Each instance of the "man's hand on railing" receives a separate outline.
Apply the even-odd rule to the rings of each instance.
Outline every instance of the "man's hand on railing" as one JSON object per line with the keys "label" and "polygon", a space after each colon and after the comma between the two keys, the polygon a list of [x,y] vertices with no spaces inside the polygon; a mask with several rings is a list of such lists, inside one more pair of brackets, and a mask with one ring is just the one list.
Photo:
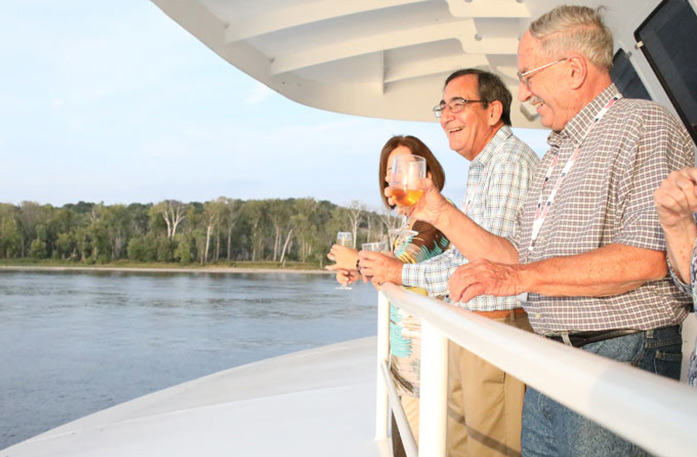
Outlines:
{"label": "man's hand on railing", "polygon": [[449,280],[450,298],[452,302],[466,302],[480,295],[507,296],[514,296],[523,292],[520,279],[520,265],[512,265],[492,262],[488,260],[480,259],[458,267]]}
{"label": "man's hand on railing", "polygon": [[366,281],[371,281],[373,285],[377,288],[383,283],[388,282],[400,285],[402,284],[402,269],[403,265],[402,261],[393,256],[388,255],[372,251],[360,251],[359,255],[360,271]]}

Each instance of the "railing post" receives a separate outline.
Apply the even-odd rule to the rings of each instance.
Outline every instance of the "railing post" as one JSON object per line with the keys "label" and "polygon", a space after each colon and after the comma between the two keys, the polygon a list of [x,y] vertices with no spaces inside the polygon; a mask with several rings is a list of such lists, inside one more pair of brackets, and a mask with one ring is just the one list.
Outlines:
{"label": "railing post", "polygon": [[419,445],[419,457],[444,457],[446,452],[447,402],[448,340],[437,328],[422,319],[422,344],[420,378],[421,379],[420,394]]}
{"label": "railing post", "polygon": [[376,384],[376,404],[375,427],[375,440],[382,440],[388,438],[389,409],[388,406],[388,393],[381,372],[381,365],[383,361],[387,361],[389,356],[389,318],[390,306],[389,302],[383,293],[378,292],[377,340],[376,375],[377,379]]}

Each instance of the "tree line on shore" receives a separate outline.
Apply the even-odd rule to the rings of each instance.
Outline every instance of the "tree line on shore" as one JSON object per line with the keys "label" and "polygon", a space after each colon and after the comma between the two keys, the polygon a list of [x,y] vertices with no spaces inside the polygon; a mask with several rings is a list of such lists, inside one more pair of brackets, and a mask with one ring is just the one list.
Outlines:
{"label": "tree line on shore", "polygon": [[311,198],[292,199],[243,200],[221,197],[212,201],[184,203],[176,200],[165,200],[155,204],[132,203],[128,205],[81,202],[60,207],[28,201],[16,205],[0,202],[0,257],[7,259],[54,259],[86,264],[100,264],[126,260],[134,262],[177,262],[185,265],[243,261],[284,263],[288,261],[322,266],[338,231],[351,231],[358,246],[363,242],[387,238],[390,229],[397,225],[398,219],[387,211],[375,212],[354,200],[347,208]]}

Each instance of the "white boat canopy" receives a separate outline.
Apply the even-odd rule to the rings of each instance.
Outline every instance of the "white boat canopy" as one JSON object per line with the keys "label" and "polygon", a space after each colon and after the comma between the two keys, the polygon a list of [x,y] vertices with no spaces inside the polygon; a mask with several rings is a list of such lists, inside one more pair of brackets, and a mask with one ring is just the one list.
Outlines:
{"label": "white boat canopy", "polygon": [[[515,101],[518,90],[516,54],[519,40],[531,21],[561,2],[533,0],[152,0],[168,15],[228,62],[289,99],[320,109],[369,117],[422,121],[435,121],[431,109],[440,100],[444,79],[459,68],[476,67],[499,74],[514,95],[513,124],[518,127],[541,127],[533,109]],[[606,19],[615,32],[616,46],[633,50],[632,32],[660,1],[641,1],[630,12],[625,4],[620,18],[618,13],[621,0],[589,1],[582,0],[573,2],[590,6],[608,5]],[[633,62],[639,71],[645,62]]]}

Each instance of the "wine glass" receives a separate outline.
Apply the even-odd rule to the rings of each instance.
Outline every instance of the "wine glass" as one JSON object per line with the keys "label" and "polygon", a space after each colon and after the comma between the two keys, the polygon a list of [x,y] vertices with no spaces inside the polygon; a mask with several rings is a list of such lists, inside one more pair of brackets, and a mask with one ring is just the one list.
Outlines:
{"label": "wine glass", "polygon": [[[392,198],[398,207],[403,208],[408,208],[413,206],[418,202],[424,192],[417,188],[420,180],[426,177],[426,160],[422,157],[411,154],[400,154],[395,157],[390,178],[390,186],[392,193]],[[400,229],[396,232],[401,238],[410,235],[417,235],[415,231],[408,229],[407,222],[407,216],[402,211],[402,223]]]}
{"label": "wine glass", "polygon": [[[346,247],[353,248],[353,237],[351,232],[337,232],[337,244]],[[341,290],[349,290],[353,289],[349,286],[341,284],[343,285],[335,288]]]}
{"label": "wine glass", "polygon": [[[383,252],[388,251],[388,243],[385,241],[380,241],[376,242],[362,243],[362,250],[366,251]],[[372,278],[372,276],[367,276],[366,274],[366,278],[369,282]]]}
{"label": "wine glass", "polygon": [[364,243],[362,245],[362,250],[366,251],[383,252],[387,251],[388,249],[388,243],[385,241],[380,241],[376,242]]}

